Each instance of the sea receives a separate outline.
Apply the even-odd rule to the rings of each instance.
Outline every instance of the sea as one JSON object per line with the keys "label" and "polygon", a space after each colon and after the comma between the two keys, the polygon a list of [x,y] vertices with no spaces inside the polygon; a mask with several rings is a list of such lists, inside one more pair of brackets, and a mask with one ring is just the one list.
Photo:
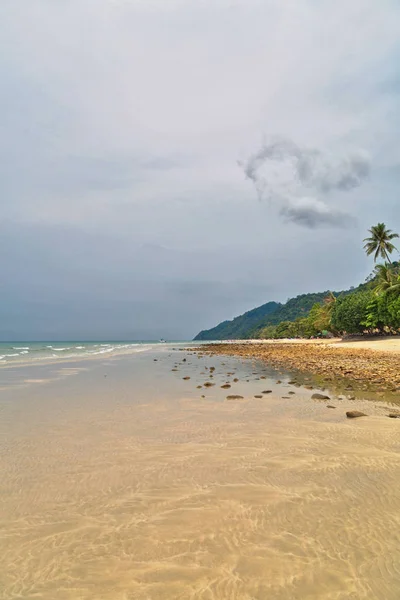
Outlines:
{"label": "sea", "polygon": [[[151,350],[157,346],[164,347],[166,343],[159,341],[45,341],[23,342],[0,342],[0,366],[6,364],[30,364],[41,361],[51,361],[77,360],[85,358],[127,354],[139,352],[145,352]],[[178,345],[187,344],[188,342],[175,341],[168,344]]]}

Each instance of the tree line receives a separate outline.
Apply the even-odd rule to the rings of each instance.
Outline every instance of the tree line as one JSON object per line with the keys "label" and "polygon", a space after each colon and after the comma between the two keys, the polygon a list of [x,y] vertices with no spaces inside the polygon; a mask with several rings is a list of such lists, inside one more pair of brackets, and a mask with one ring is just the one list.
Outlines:
{"label": "tree line", "polygon": [[[363,240],[367,256],[373,255],[375,265],[372,273],[367,282],[358,287],[355,291],[337,296],[330,292],[322,302],[314,304],[307,316],[291,321],[283,321],[276,325],[269,325],[258,331],[257,338],[294,338],[303,337],[308,338],[328,335],[361,334],[365,333],[394,334],[400,334],[400,262],[391,260],[391,256],[397,249],[392,241],[400,236],[386,227],[385,223],[379,223],[368,230],[369,236]],[[383,262],[376,263],[381,258]]]}

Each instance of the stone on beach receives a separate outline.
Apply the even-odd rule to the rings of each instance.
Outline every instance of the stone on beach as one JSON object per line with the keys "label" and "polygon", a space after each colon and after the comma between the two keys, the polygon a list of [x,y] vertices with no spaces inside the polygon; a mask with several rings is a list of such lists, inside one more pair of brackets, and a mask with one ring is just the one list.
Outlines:
{"label": "stone on beach", "polygon": [[329,400],[330,398],[329,396],[322,394],[318,393],[314,393],[311,397],[312,399],[325,400]]}
{"label": "stone on beach", "polygon": [[366,414],[360,411],[355,410],[353,411],[347,411],[346,414],[347,418],[357,418],[365,416],[367,416]]}

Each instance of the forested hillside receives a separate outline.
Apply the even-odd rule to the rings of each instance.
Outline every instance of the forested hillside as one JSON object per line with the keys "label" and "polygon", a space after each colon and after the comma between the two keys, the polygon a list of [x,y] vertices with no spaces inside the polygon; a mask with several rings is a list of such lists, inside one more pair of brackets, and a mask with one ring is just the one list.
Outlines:
{"label": "forested hillside", "polygon": [[208,330],[202,331],[193,339],[198,340],[214,340],[237,339],[245,339],[249,336],[249,332],[257,327],[262,323],[264,323],[266,318],[271,315],[283,305],[275,302],[268,302],[268,303],[249,311],[237,317],[230,321],[225,321],[213,328]]}

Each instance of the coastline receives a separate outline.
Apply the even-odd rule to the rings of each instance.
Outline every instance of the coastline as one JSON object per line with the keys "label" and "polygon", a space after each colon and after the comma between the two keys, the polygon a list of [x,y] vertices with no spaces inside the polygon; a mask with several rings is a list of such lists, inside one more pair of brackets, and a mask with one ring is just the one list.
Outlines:
{"label": "coastline", "polygon": [[329,340],[279,340],[228,342],[212,343],[195,348],[198,353],[206,353],[212,355],[227,355],[263,361],[274,366],[297,370],[321,376],[328,382],[339,376],[358,383],[375,387],[376,391],[389,391],[395,393],[400,392],[400,338],[390,338],[362,340],[352,340],[346,341],[338,338]]}

